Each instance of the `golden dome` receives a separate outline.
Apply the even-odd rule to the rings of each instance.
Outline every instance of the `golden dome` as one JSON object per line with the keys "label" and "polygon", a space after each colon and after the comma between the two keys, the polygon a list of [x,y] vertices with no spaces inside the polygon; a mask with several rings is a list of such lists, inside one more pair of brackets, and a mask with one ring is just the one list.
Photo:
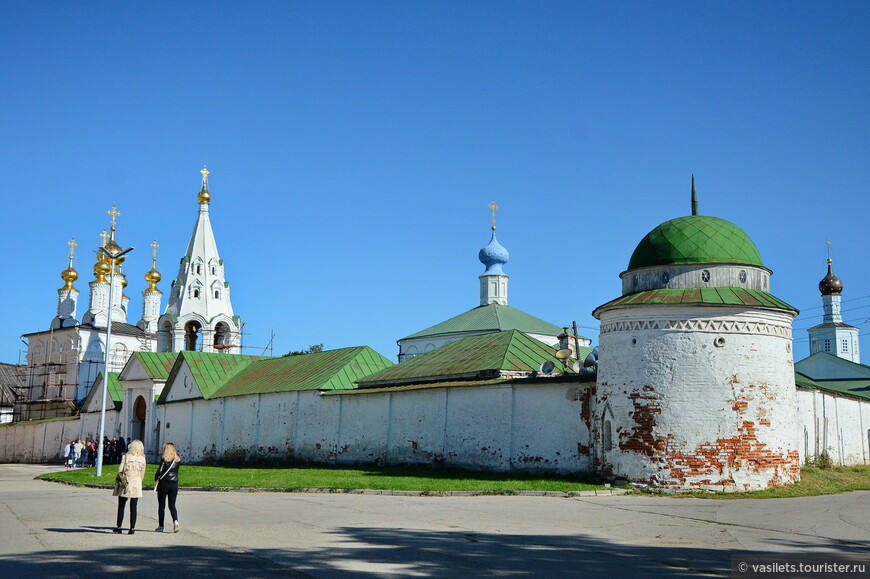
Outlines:
{"label": "golden dome", "polygon": [[143,293],[150,292],[159,291],[156,285],[162,278],[161,274],[157,271],[154,266],[150,271],[145,274],[145,280],[150,284]]}
{"label": "golden dome", "polygon": [[73,283],[75,281],[78,279],[78,273],[72,266],[70,263],[69,267],[64,270],[63,271],[60,276],[66,283],[64,287],[60,289],[67,290],[74,290]]}
{"label": "golden dome", "polygon": [[106,276],[110,274],[112,269],[106,257],[100,253],[98,254],[97,263],[94,265],[93,269],[95,276],[95,282],[102,283],[108,283]]}
{"label": "golden dome", "polygon": [[198,195],[198,200],[200,204],[208,204],[210,201],[210,194],[204,185]]}
{"label": "golden dome", "polygon": [[73,267],[73,263],[75,248],[77,245],[73,237],[68,244],[70,248],[69,253],[69,260],[68,267],[62,271],[60,277],[66,282],[64,287],[60,290],[75,290],[72,283],[78,279],[78,273]]}

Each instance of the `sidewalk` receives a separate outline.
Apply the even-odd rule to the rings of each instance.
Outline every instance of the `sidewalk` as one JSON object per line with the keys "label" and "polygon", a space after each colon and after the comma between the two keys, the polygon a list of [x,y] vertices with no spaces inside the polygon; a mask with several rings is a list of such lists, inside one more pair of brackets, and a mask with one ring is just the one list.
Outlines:
{"label": "sidewalk", "polygon": [[627,496],[560,497],[516,496],[438,497],[297,493],[250,493],[181,491],[178,504],[181,533],[156,533],[156,496],[148,490],[140,501],[137,535],[112,535],[117,502],[108,490],[75,487],[33,480],[35,475],[60,467],[33,465],[0,465],[0,577],[103,577],[122,573],[155,576],[272,577],[432,576],[456,578],[462,576],[686,576],[730,573],[732,553],[829,553],[851,561],[866,560],[870,549],[870,492],[795,499],[721,501],[686,498]]}

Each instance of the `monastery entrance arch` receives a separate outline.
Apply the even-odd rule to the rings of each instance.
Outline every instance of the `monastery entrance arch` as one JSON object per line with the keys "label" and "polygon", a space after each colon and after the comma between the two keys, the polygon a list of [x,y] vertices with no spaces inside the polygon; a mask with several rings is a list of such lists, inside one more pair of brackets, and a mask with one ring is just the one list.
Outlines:
{"label": "monastery entrance arch", "polygon": [[138,396],[134,404],[134,414],[132,423],[131,434],[133,439],[137,439],[145,443],[145,430],[147,406],[145,400],[142,396]]}

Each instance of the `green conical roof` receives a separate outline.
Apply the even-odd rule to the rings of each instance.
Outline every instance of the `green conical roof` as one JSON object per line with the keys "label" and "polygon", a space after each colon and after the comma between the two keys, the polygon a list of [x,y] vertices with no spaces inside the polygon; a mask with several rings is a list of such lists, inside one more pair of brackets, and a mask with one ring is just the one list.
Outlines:
{"label": "green conical roof", "polygon": [[693,215],[670,220],[661,224],[648,233],[637,246],[629,262],[628,269],[677,264],[700,264],[729,263],[764,267],[758,250],[755,244],[741,228],[729,222],[715,217]]}

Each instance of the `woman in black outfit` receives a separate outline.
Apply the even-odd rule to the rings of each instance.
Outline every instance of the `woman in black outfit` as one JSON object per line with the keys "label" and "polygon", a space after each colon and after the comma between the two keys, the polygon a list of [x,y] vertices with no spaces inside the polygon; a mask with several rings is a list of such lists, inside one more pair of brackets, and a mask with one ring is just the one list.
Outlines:
{"label": "woman in black outfit", "polygon": [[179,532],[179,525],[176,507],[176,500],[178,492],[178,475],[181,459],[177,452],[176,446],[172,443],[166,443],[163,447],[163,456],[154,477],[157,482],[158,508],[158,517],[159,525],[155,531],[164,532],[164,515],[167,496],[169,500],[169,508],[173,523],[173,532]]}

